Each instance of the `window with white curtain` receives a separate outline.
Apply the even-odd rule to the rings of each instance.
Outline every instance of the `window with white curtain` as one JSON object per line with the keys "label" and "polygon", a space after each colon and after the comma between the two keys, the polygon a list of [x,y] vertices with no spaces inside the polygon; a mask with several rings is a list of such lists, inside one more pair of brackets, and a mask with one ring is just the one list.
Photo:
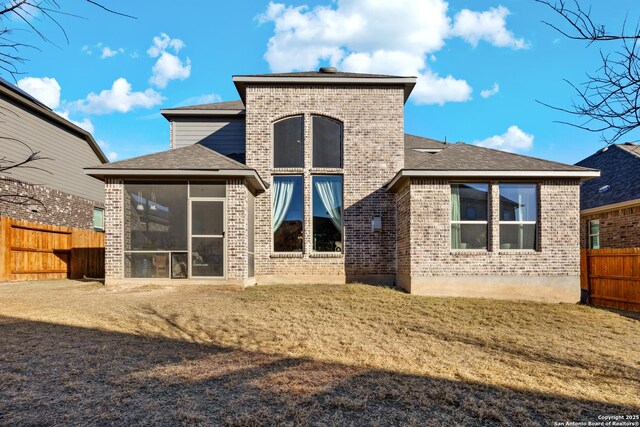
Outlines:
{"label": "window with white curtain", "polygon": [[303,177],[300,175],[282,175],[273,177],[272,200],[272,218],[273,248],[274,252],[302,252],[304,239],[303,214],[304,211],[303,206],[304,201],[303,196]]}
{"label": "window with white curtain", "polygon": [[343,181],[342,176],[336,175],[317,175],[312,177],[312,202],[313,222],[312,226],[313,244],[313,250],[317,252],[342,252],[343,208]]}
{"label": "window with white curtain", "polygon": [[481,184],[470,183],[468,184],[451,184],[451,248],[456,250],[477,249],[487,249],[488,212],[488,192],[489,188],[488,184]]}
{"label": "window with white curtain", "polygon": [[500,250],[535,250],[537,247],[537,224],[538,208],[537,185],[525,183],[516,183],[512,184],[499,184],[500,204]]}

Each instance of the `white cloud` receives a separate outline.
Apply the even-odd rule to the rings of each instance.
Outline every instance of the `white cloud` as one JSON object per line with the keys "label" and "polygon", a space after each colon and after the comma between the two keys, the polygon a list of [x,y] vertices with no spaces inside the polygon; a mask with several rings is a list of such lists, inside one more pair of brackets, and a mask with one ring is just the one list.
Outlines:
{"label": "white cloud", "polygon": [[103,140],[97,140],[97,142],[100,147],[103,151],[103,152],[107,152],[106,154],[107,158],[111,161],[116,161],[118,157],[118,153],[114,151],[109,151],[110,145],[110,144]]}
{"label": "white cloud", "polygon": [[107,156],[110,161],[113,161],[117,160],[118,156],[118,153],[116,152],[112,151],[108,153]]}
{"label": "white cloud", "polygon": [[84,118],[80,121],[74,120],[70,118],[69,113],[68,111],[55,111],[56,113],[62,117],[92,134],[93,134],[95,129],[93,124],[89,118]]}
{"label": "white cloud", "polygon": [[498,93],[500,89],[498,84],[496,83],[495,82],[491,89],[486,89],[481,91],[480,94],[482,98],[488,98]]}
{"label": "white cloud", "polygon": [[497,135],[478,141],[473,142],[474,145],[511,152],[528,150],[533,146],[534,138],[533,134],[528,134],[523,131],[517,126],[514,125],[509,127],[505,133],[501,135]]}
{"label": "white cloud", "polygon": [[509,47],[513,49],[526,49],[530,47],[528,43],[522,38],[516,38],[513,33],[506,28],[506,18],[510,13],[506,7],[501,6],[482,12],[476,12],[466,9],[464,9],[456,15],[454,24],[452,30],[452,34],[462,38],[473,46],[476,47],[481,39],[497,47]]}
{"label": "white cloud", "polygon": [[114,56],[118,54],[118,51],[116,50],[112,50],[112,49],[108,47],[104,47],[102,50],[101,59],[109,58]]}
{"label": "white cloud", "polygon": [[91,91],[84,100],[76,101],[70,104],[70,107],[88,114],[107,114],[115,112],[126,113],[137,108],[150,108],[160,104],[164,99],[161,94],[149,88],[144,91],[136,92],[132,91],[131,84],[124,78],[120,78],[115,81],[110,89],[103,90],[98,94]]}
{"label": "white cloud", "polygon": [[31,95],[44,104],[53,109],[57,108],[60,104],[61,87],[55,78],[43,77],[44,78],[31,77],[28,77],[18,80],[17,85],[18,87]]}
{"label": "white cloud", "polygon": [[[185,45],[183,41],[179,39],[173,39],[164,33],[153,38],[153,45],[147,50],[147,54],[153,58],[158,58],[152,69],[152,75],[148,82],[159,88],[165,88],[170,80],[184,80],[190,76],[191,66],[191,62],[188,57],[184,61],[177,56],[179,52]],[[175,53],[175,55],[166,51],[171,48]]]}
{"label": "white cloud", "polygon": [[317,69],[321,62],[327,62],[343,71],[362,72],[418,76],[418,82],[411,98],[418,103],[441,104],[454,101],[459,102],[470,100],[472,89],[466,81],[452,76],[441,77],[426,64],[429,57],[435,63],[434,54],[444,47],[446,39],[453,36],[451,19],[448,15],[448,3],[443,0],[396,0],[392,2],[379,0],[337,0],[334,6],[321,6],[311,9],[306,6],[293,7],[280,3],[271,2],[264,13],[257,17],[261,23],[274,23],[274,34],[270,39],[264,56],[273,72]]}

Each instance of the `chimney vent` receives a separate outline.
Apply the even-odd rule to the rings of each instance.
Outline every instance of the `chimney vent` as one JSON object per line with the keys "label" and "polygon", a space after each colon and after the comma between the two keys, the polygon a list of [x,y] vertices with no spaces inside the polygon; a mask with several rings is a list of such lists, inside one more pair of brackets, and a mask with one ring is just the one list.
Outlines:
{"label": "chimney vent", "polygon": [[321,67],[319,70],[320,73],[335,74],[337,71],[338,70],[334,67]]}

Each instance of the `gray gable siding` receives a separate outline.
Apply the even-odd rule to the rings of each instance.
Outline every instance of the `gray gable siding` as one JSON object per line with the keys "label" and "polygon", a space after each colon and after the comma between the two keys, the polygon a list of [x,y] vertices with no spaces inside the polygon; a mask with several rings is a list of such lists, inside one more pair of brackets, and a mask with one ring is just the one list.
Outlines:
{"label": "gray gable siding", "polygon": [[245,123],[244,119],[206,117],[177,117],[172,119],[172,148],[179,148],[195,144],[200,144],[220,153],[225,155],[241,153],[245,154]]}
{"label": "gray gable siding", "polygon": [[83,168],[102,164],[101,160],[92,149],[84,138],[60,126],[3,96],[0,96],[0,134],[3,138],[1,156],[10,161],[22,161],[30,154],[28,148],[10,138],[25,142],[33,151],[39,151],[41,156],[49,158],[51,160],[42,160],[29,164],[44,169],[18,168],[8,171],[5,175],[12,178],[33,184],[42,185],[59,191],[102,203],[104,202],[104,184],[98,180],[84,174]]}

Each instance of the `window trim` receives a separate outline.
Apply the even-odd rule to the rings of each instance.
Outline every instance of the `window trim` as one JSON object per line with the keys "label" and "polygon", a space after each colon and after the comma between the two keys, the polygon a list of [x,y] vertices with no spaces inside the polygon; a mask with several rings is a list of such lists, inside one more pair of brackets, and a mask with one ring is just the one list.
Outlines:
{"label": "window trim", "polygon": [[[292,114],[277,118],[271,122],[271,167],[275,170],[283,170],[300,169],[304,169],[305,163],[306,150],[305,137],[305,122],[306,118],[304,113],[298,113],[296,114]],[[302,134],[301,132],[302,140],[301,139],[302,147],[302,165],[293,167],[287,166],[276,166],[275,163],[276,151],[275,146],[276,142],[275,137],[275,124],[290,119],[298,117],[302,119]]]}
{"label": "window trim", "polygon": [[[591,249],[600,249],[601,245],[600,244],[600,220],[598,219],[588,220],[587,224],[588,244],[588,248]],[[591,225],[593,223],[597,223],[598,225],[598,230],[597,234],[594,234],[590,231],[592,230]],[[593,247],[593,237],[594,237],[597,236],[598,238],[598,247],[596,248]]]}
{"label": "window trim", "polygon": [[[94,206],[93,209],[93,227],[94,231],[104,232],[105,230],[105,209],[100,207]],[[100,227],[96,226],[95,221],[95,212],[97,211],[101,211],[102,213],[102,223]]]}
{"label": "window trim", "polygon": [[[540,249],[539,222],[540,210],[540,184],[536,182],[497,182],[498,190],[498,198],[497,202],[498,206],[498,239],[497,243],[500,251],[509,252],[529,252],[533,251],[538,252]],[[501,194],[500,187],[503,185],[526,185],[533,186],[536,192],[535,196],[536,200],[536,220],[532,221],[528,220],[524,221],[509,221],[500,219],[500,212]],[[503,248],[500,240],[502,236],[500,225],[535,225],[534,233],[535,239],[534,248]]]}
{"label": "window trim", "polygon": [[270,206],[271,220],[273,220],[273,211],[274,207],[273,200],[273,191],[275,178],[280,177],[300,177],[302,185],[301,189],[302,193],[302,247],[301,251],[275,251],[275,231],[270,231],[271,239],[271,254],[272,256],[288,258],[289,257],[301,256],[305,254],[305,244],[306,240],[305,236],[306,232],[305,209],[305,177],[304,173],[275,173],[271,175],[271,189]]}
{"label": "window trim", "polygon": [[[310,255],[314,255],[319,258],[318,254],[322,254],[326,257],[332,257],[327,254],[333,254],[333,257],[338,257],[344,256],[345,245],[344,244],[345,239],[344,236],[344,196],[345,192],[344,185],[344,175],[342,174],[320,173],[310,174],[311,186],[310,210],[311,216],[311,239],[312,237]],[[318,251],[314,250],[313,239],[314,228],[313,225],[313,196],[314,192],[313,179],[320,176],[337,176],[341,178],[342,182],[341,188],[342,190],[341,198],[342,202],[342,213],[343,217],[342,219],[341,238],[340,242],[342,246],[342,250],[340,252]],[[304,224],[303,229],[304,231]]]}
{"label": "window trim", "polygon": [[[491,182],[451,182],[449,185],[449,242],[450,250],[457,252],[463,251],[478,252],[489,252],[489,224],[491,216],[490,202],[491,200]],[[463,185],[487,185],[486,215],[487,219],[485,220],[474,221],[470,220],[460,220],[454,221],[451,216],[452,193],[451,190],[454,185],[460,186]],[[486,243],[484,248],[454,248],[452,240],[452,227],[455,223],[456,225],[467,224],[473,224],[477,225],[484,224],[486,231]]]}
{"label": "window trim", "polygon": [[[311,138],[310,162],[311,164],[309,169],[323,170],[330,169],[344,170],[344,122],[336,118],[321,114],[310,114],[310,134]],[[319,117],[327,119],[337,123],[340,125],[340,167],[323,167],[314,165],[314,151],[315,145],[313,125],[314,119],[315,117]]]}

